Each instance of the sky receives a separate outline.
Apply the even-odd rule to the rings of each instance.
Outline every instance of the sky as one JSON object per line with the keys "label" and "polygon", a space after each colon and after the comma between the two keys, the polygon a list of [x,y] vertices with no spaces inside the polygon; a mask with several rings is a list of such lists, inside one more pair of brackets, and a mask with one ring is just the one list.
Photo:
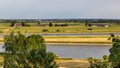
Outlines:
{"label": "sky", "polygon": [[0,0],[0,19],[68,19],[83,18],[81,19],[85,18],[89,18],[106,19],[120,19],[120,0]]}

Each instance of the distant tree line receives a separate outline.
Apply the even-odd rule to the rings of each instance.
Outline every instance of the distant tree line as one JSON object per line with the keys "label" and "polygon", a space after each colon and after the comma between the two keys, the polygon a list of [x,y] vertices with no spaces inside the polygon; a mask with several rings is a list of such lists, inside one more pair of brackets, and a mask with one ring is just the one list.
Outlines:
{"label": "distant tree line", "polygon": [[14,20],[14,21],[11,22],[10,27],[14,27],[14,26],[18,27],[21,26],[26,27],[30,27],[30,25],[22,21],[23,22],[18,22]]}
{"label": "distant tree line", "polygon": [[7,23],[11,23],[12,21],[21,22],[19,21],[30,22],[35,23],[39,21],[40,22],[45,22],[43,23],[47,22],[46,23],[50,22],[57,23],[64,22],[68,22],[81,23],[86,23],[84,22],[89,21],[91,23],[109,23],[120,24],[120,20],[118,19],[0,19],[0,23],[4,23],[2,22]]}

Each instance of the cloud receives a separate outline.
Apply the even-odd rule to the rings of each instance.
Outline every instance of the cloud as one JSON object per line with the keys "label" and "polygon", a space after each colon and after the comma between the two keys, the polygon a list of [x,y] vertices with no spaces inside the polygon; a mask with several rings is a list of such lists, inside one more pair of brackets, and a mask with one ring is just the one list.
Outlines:
{"label": "cloud", "polygon": [[120,16],[120,7],[119,9],[120,3],[119,5],[120,1],[118,0],[0,0],[0,10],[1,8],[0,15],[1,15],[0,18],[119,18]]}

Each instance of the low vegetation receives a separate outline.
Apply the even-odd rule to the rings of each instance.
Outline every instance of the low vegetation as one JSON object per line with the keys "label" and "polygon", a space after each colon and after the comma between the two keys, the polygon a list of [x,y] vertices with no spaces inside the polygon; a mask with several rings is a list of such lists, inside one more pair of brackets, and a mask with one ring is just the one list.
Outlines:
{"label": "low vegetation", "polygon": [[91,58],[93,57],[88,58],[88,60],[90,64],[90,68],[112,68],[112,64],[109,62],[109,58],[106,54],[105,56],[104,54],[103,59]]}

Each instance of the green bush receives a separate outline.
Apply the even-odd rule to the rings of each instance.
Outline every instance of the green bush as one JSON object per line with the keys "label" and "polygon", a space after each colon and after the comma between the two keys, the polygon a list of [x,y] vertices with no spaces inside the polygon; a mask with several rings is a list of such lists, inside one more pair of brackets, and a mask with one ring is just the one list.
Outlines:
{"label": "green bush", "polygon": [[111,62],[108,61],[108,59],[109,59],[107,55],[105,55],[104,54],[103,59],[98,59],[90,57],[89,56],[88,60],[90,64],[90,68],[112,68],[112,66]]}

